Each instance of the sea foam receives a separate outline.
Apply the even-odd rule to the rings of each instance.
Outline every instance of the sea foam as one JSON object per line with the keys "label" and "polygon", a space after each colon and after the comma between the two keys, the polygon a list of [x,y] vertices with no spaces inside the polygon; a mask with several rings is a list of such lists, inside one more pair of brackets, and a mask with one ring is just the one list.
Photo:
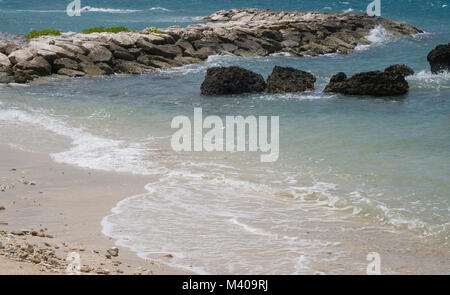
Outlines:
{"label": "sea foam", "polygon": [[381,25],[377,25],[376,27],[372,29],[366,39],[371,42],[371,44],[365,45],[357,45],[354,50],[360,51],[369,49],[372,46],[380,46],[378,45],[384,44],[392,40],[392,35],[387,32],[385,28]]}

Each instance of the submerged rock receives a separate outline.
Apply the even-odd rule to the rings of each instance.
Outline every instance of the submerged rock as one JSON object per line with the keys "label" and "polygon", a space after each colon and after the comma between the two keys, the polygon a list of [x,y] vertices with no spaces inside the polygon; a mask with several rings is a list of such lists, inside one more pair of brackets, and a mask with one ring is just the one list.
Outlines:
{"label": "submerged rock", "polygon": [[285,67],[275,66],[272,73],[268,78],[266,92],[269,93],[288,93],[303,92],[307,90],[313,90],[316,79],[311,73],[306,72],[289,67]]}
{"label": "submerged rock", "polygon": [[404,73],[393,70],[387,70],[383,72],[379,71],[374,71],[359,73],[352,76],[351,78],[347,78],[346,74],[341,72],[331,77],[329,84],[325,88],[324,92],[338,93],[348,95],[366,95],[379,97],[384,96],[397,96],[407,93],[409,86],[405,78]]}
{"label": "submerged rock", "polygon": [[206,96],[251,93],[263,92],[266,87],[266,83],[261,75],[239,67],[233,66],[231,67],[217,67],[209,68],[204,81],[201,86],[201,94]]}
{"label": "submerged rock", "polygon": [[427,59],[431,67],[432,74],[436,74],[440,72],[444,72],[445,71],[450,72],[450,43],[446,45],[439,45],[428,54]]}

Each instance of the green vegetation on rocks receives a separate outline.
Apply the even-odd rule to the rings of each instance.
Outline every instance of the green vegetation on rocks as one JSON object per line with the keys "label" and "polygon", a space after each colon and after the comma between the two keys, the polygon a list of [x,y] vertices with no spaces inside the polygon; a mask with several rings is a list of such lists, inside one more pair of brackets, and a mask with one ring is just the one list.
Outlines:
{"label": "green vegetation on rocks", "polygon": [[151,29],[147,29],[146,32],[147,33],[154,33],[160,34],[164,33],[160,30],[156,28],[149,28]]}
{"label": "green vegetation on rocks", "polygon": [[46,29],[48,30],[35,31],[37,30],[32,30],[29,34],[25,35],[25,38],[30,39],[36,38],[40,36],[50,35],[53,36],[57,36],[61,35],[61,31],[53,29]]}
{"label": "green vegetation on rocks", "polygon": [[127,28],[123,26],[107,28],[103,27],[105,26],[101,26],[99,27],[87,29],[82,30],[81,33],[85,34],[98,33],[105,32],[114,33],[125,32],[129,32],[131,31]]}

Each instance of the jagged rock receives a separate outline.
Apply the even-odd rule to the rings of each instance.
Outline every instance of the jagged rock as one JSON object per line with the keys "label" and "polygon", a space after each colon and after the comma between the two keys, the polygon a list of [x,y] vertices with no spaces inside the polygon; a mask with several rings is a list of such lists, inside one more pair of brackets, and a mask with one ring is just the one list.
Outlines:
{"label": "jagged rock", "polygon": [[[147,66],[153,67],[156,68],[163,68],[161,69],[169,68],[175,64],[173,63],[177,61],[176,60],[172,60],[166,59],[162,57],[142,54],[142,55],[138,57],[137,62],[138,62]],[[182,65],[181,63],[178,65]]]}
{"label": "jagged rock", "polygon": [[230,43],[223,43],[225,44],[221,44],[220,47],[221,52],[229,53],[233,53],[234,51],[238,49],[239,48],[235,45]]}
{"label": "jagged rock", "polygon": [[128,52],[129,53],[135,57],[136,58],[140,55],[142,54],[142,49],[140,48],[131,48],[127,49]]}
{"label": "jagged rock", "polygon": [[15,51],[11,53],[8,57],[11,63],[16,64],[23,61],[28,61],[34,58],[34,52],[29,48],[23,48],[25,49],[20,49]]}
{"label": "jagged rock", "polygon": [[211,55],[213,55],[217,53],[217,51],[211,47],[203,47],[198,50],[190,50],[192,49],[185,50],[185,55],[189,56],[203,60],[205,60]]}
{"label": "jagged rock", "polygon": [[196,64],[201,63],[204,61],[198,58],[186,56],[178,56],[175,58],[175,62],[176,61],[181,65]]}
{"label": "jagged rock", "polygon": [[13,76],[10,74],[4,72],[0,72],[0,83],[10,83],[14,82],[14,76]]}
{"label": "jagged rock", "polygon": [[143,40],[139,40],[137,43],[137,46],[143,49],[147,54],[156,55],[162,56],[168,58],[174,58],[178,55],[182,55],[182,51],[181,48],[175,45],[156,45]]}
{"label": "jagged rock", "polygon": [[28,45],[31,50],[37,52],[37,54],[43,57],[48,61],[51,62],[57,58],[69,58],[74,59],[76,58],[76,54],[72,53],[73,52],[68,51],[61,47],[49,44],[49,41],[39,40],[33,40],[35,41],[30,41]]}
{"label": "jagged rock", "polygon": [[25,60],[20,62],[15,65],[13,69],[17,69],[23,71],[31,71],[35,73],[40,76],[43,76],[50,75],[52,71],[51,65],[44,58],[40,56],[36,56],[31,60],[27,61]]}
{"label": "jagged rock", "polygon": [[56,59],[53,63],[53,67],[55,71],[59,71],[57,70],[64,68],[75,70],[77,70],[79,67],[77,62],[71,59],[65,58],[59,58],[61,59]]}
{"label": "jagged rock", "polygon": [[89,51],[85,48],[81,46],[74,45],[73,43],[69,42],[64,42],[58,41],[60,42],[55,42],[55,46],[61,47],[63,49],[72,53],[76,55],[86,55],[88,52]]}
{"label": "jagged rock", "polygon": [[4,41],[0,42],[0,53],[2,53],[6,55],[7,56],[13,52],[14,51],[18,50],[20,47],[20,45],[15,42],[10,41],[8,40],[9,41]]}
{"label": "jagged rock", "polygon": [[15,71],[14,74],[14,81],[17,83],[23,84],[28,82],[34,79],[32,73],[23,71]]}
{"label": "jagged rock", "polygon": [[[153,44],[158,45],[166,44],[166,40],[163,37],[156,34],[148,34],[150,35],[142,36],[142,37],[138,39],[136,43],[140,41],[143,41],[148,42]],[[137,44],[136,45],[139,47]]]}
{"label": "jagged rock", "polygon": [[201,91],[202,95],[212,96],[213,95],[240,94],[245,93],[254,93],[263,92],[266,87],[266,83],[261,75],[239,67],[231,66],[233,67],[217,67],[209,68],[204,81],[201,86]]}
{"label": "jagged rock", "polygon": [[125,33],[120,33],[116,34],[112,34],[111,39],[111,41],[118,45],[119,46],[126,48],[128,48],[132,47],[136,44],[137,40],[137,38],[132,35]]}
{"label": "jagged rock", "polygon": [[109,75],[114,74],[114,71],[108,64],[104,63],[97,63],[96,65],[102,70],[104,71],[106,75]]}
{"label": "jagged rock", "polygon": [[194,47],[193,46],[189,41],[182,39],[181,39],[177,41],[176,45],[180,47],[183,51],[184,53],[186,50],[195,51]]}
{"label": "jagged rock", "polygon": [[131,61],[136,60],[136,57],[128,52],[129,51],[123,50],[116,50],[118,51],[113,51],[113,54],[114,58],[126,60]]}
{"label": "jagged rock", "polygon": [[330,92],[348,95],[365,95],[381,97],[382,96],[397,96],[407,93],[409,86],[403,74],[393,71],[373,71],[367,72],[359,73],[349,78],[342,72],[335,75],[331,78],[329,83],[324,90],[324,92]]}
{"label": "jagged rock", "polygon": [[9,67],[12,65],[9,59],[5,54],[1,53],[0,54],[0,66]]}
{"label": "jagged rock", "polygon": [[415,74],[414,73],[414,71],[412,68],[405,65],[395,64],[397,65],[392,65],[388,67],[383,71],[387,72],[391,72],[399,74],[404,76],[404,77]]}
{"label": "jagged rock", "polygon": [[93,62],[104,62],[108,63],[111,61],[113,56],[111,52],[106,47],[102,46],[97,46],[93,48],[91,48],[89,53],[88,56]]}
{"label": "jagged rock", "polygon": [[141,74],[150,73],[154,71],[154,69],[145,65],[132,61],[119,60],[115,60],[114,63],[114,68],[113,68],[115,72],[130,74]]}
{"label": "jagged rock", "polygon": [[79,66],[80,70],[87,74],[89,76],[96,76],[105,75],[106,73],[106,72],[96,65],[92,63],[87,63],[83,62],[79,64]]}
{"label": "jagged rock", "polygon": [[57,74],[62,75],[68,76],[71,77],[75,77],[83,76],[87,75],[83,72],[77,70],[65,68],[62,68],[57,71]]}
{"label": "jagged rock", "polygon": [[268,78],[266,92],[269,93],[289,93],[302,92],[308,90],[313,90],[316,79],[312,74],[303,71],[288,67],[275,66],[272,73]]}
{"label": "jagged rock", "polygon": [[428,54],[427,59],[431,67],[431,69],[432,73],[436,74],[440,72],[444,72],[445,71],[450,72],[450,43],[446,45],[439,45]]}
{"label": "jagged rock", "polygon": [[40,56],[41,56],[46,59],[49,63],[53,63],[58,57],[58,54],[55,52],[50,51],[46,50],[40,50],[36,53]]}

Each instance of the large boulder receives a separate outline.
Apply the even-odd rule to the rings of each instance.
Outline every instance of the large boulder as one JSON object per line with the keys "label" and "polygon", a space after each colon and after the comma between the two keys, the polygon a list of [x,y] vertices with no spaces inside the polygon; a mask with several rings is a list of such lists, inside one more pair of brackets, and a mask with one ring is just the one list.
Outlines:
{"label": "large boulder", "polygon": [[308,90],[313,90],[316,79],[311,73],[306,72],[289,67],[285,67],[275,66],[271,74],[268,78],[266,92],[269,93],[289,93],[302,92]]}
{"label": "large boulder", "polygon": [[123,73],[128,74],[143,74],[150,73],[154,72],[154,68],[147,66],[143,64],[139,64],[138,62],[133,61],[119,60],[115,60],[114,62],[114,66],[113,68],[115,72]]}
{"label": "large boulder", "polygon": [[67,58],[59,58],[61,59],[56,59],[53,63],[54,72],[55,71],[59,71],[59,69],[66,68],[68,69],[77,70],[79,67],[77,62],[71,59]]}
{"label": "large boulder", "polygon": [[85,62],[83,62],[79,64],[80,70],[85,73],[89,76],[99,76],[104,75],[107,73],[104,71],[99,67],[93,63]]}
{"label": "large boulder", "polygon": [[116,34],[112,34],[110,38],[112,39],[110,40],[119,46],[127,48],[133,47],[137,41],[137,38],[130,34],[124,33],[120,33]]}
{"label": "large boulder", "polygon": [[10,74],[5,72],[0,72],[0,83],[10,83],[14,82],[14,78],[13,75]]}
{"label": "large boulder", "polygon": [[1,53],[0,54],[0,66],[9,67],[11,66],[11,63],[9,59],[5,54]]}
{"label": "large boulder", "polygon": [[23,61],[28,61],[34,58],[34,53],[32,49],[28,48],[24,48],[12,52],[8,57],[11,63],[16,64]]}
{"label": "large boulder", "polygon": [[397,96],[407,93],[409,86],[403,74],[393,71],[370,71],[356,74],[350,78],[347,78],[346,74],[341,72],[335,75],[331,78],[329,83],[325,88],[324,92],[338,93],[348,95],[366,95],[379,97],[382,96]]}
{"label": "large boulder", "polygon": [[440,72],[444,72],[445,71],[450,72],[450,43],[446,45],[439,45],[428,54],[427,59],[430,64],[432,73],[436,74]]}
{"label": "large boulder", "polygon": [[22,71],[26,71],[34,73],[39,76],[43,76],[50,75],[52,71],[51,65],[42,57],[40,56],[36,56],[36,57],[29,61],[22,61],[16,64],[13,69]]}
{"label": "large boulder", "polygon": [[104,62],[108,63],[112,60],[113,56],[113,55],[106,47],[102,46],[97,46],[90,49],[90,51],[88,57],[94,62]]}
{"label": "large boulder", "polygon": [[18,50],[20,47],[20,45],[15,42],[8,40],[1,40],[0,45],[0,53],[2,53],[8,56],[8,55],[14,51]]}
{"label": "large boulder", "polygon": [[239,67],[234,66],[230,67],[213,67],[208,69],[205,79],[201,86],[201,93],[208,96],[215,95],[240,94],[245,93],[254,93],[263,92],[266,87],[266,83],[261,75]]}
{"label": "large boulder", "polygon": [[165,45],[156,45],[141,39],[141,40],[138,41],[136,45],[140,48],[141,48],[148,54],[161,56],[167,58],[174,58],[178,55],[182,55],[182,49],[176,45],[167,44]]}

